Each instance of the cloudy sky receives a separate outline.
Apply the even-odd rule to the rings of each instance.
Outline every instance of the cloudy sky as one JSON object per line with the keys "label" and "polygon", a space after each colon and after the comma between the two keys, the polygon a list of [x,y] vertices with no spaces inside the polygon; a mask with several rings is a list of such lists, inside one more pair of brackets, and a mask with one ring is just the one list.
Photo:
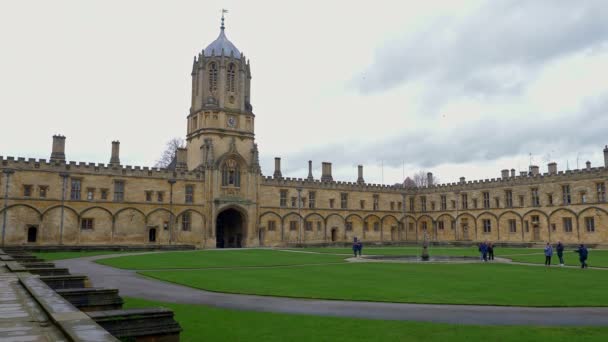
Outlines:
{"label": "cloudy sky", "polygon": [[70,161],[109,162],[110,141],[120,139],[122,164],[152,166],[169,138],[185,135],[190,92],[192,57],[218,36],[220,8],[228,8],[226,36],[252,61],[252,102],[256,116],[256,135],[264,174],[272,174],[272,157],[282,156],[284,176],[306,177],[307,160],[312,159],[319,178],[321,161],[333,162],[334,179],[355,181],[357,164],[364,164],[366,182],[395,183],[421,169],[432,171],[444,182],[456,181],[461,175],[471,179],[498,177],[502,168],[526,170],[531,161],[545,171],[548,161],[557,161],[559,169],[582,167],[588,159],[596,166],[603,164],[602,150],[608,139],[608,1],[537,0],[533,1],[375,1],[371,2],[333,1],[81,1],[0,1],[0,155],[49,158],[52,134],[66,134],[66,155]]}

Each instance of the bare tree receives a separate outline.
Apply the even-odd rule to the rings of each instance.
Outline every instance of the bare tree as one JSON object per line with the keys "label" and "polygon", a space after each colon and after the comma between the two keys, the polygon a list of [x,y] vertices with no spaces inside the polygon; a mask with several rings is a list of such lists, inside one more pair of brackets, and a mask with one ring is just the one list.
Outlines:
{"label": "bare tree", "polygon": [[185,147],[185,143],[184,139],[176,137],[169,140],[166,144],[165,150],[162,153],[159,159],[155,162],[155,167],[165,168],[169,166],[175,157],[176,149]]}
{"label": "bare tree", "polygon": [[[428,171],[422,170],[414,174],[411,179],[417,188],[418,187],[424,187],[428,185],[428,176],[427,178]],[[433,184],[439,184],[440,182],[439,178],[435,176],[433,176]]]}

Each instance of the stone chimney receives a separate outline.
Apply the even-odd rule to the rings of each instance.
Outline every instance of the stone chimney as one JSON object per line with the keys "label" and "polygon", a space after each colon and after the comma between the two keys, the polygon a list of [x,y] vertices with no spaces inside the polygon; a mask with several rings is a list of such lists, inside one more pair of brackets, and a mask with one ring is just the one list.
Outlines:
{"label": "stone chimney", "polygon": [[52,151],[50,159],[51,162],[56,162],[65,161],[65,136],[59,135],[54,135],[53,138]]}
{"label": "stone chimney", "polygon": [[282,178],[281,167],[281,158],[279,157],[275,157],[275,169],[273,175],[274,178]]}
{"label": "stone chimney", "polygon": [[176,164],[175,166],[176,170],[187,170],[187,149],[185,148],[177,148],[176,153]]}
{"label": "stone chimney", "polygon": [[365,183],[363,176],[363,165],[358,165],[358,175],[357,182],[358,184],[362,184]]}
{"label": "stone chimney", "polygon": [[591,168],[591,162],[589,161],[586,162],[586,168],[588,172]]}
{"label": "stone chimney", "polygon": [[312,172],[312,162],[310,159],[308,162],[308,175],[307,180],[310,181],[314,181],[314,178]]}
{"label": "stone chimney", "polygon": [[605,167],[608,168],[608,146],[607,144],[603,151],[604,157],[604,159]]}
{"label": "stone chimney", "polygon": [[465,183],[466,179],[465,181],[465,177],[460,177],[460,183],[463,183],[461,184]]}
{"label": "stone chimney", "polygon": [[120,165],[119,152],[120,142],[118,141],[112,141],[111,158],[109,164],[111,166],[118,166]]}
{"label": "stone chimney", "polygon": [[433,185],[433,174],[430,172],[428,172],[427,175],[427,186],[429,186],[429,187]]}
{"label": "stone chimney", "polygon": [[535,165],[531,165],[533,166],[530,166],[530,171],[532,176],[535,176],[539,175],[539,167]]}
{"label": "stone chimney", "polygon": [[509,171],[508,169],[504,169],[502,170],[501,171],[501,177],[504,178],[509,178]]}
{"label": "stone chimney", "polygon": [[322,174],[321,181],[325,182],[329,182],[333,181],[332,172],[332,164],[328,162],[323,162],[322,165]]}
{"label": "stone chimney", "polygon": [[557,174],[557,163],[553,162],[552,162],[548,164],[548,173],[551,175]]}
{"label": "stone chimney", "polygon": [[516,171],[515,169],[511,169],[510,171],[511,173],[511,177],[514,177],[512,178],[516,177]]}
{"label": "stone chimney", "polygon": [[526,171],[520,171],[520,175],[521,177],[525,177],[529,175],[528,174]]}

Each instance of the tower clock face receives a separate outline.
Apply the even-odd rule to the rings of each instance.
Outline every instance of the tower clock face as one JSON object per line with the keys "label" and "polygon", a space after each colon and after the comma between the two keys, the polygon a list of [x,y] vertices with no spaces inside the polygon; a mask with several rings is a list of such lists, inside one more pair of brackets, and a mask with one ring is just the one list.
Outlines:
{"label": "tower clock face", "polygon": [[236,125],[236,118],[233,116],[229,116],[228,119],[227,123],[229,127],[234,128]]}

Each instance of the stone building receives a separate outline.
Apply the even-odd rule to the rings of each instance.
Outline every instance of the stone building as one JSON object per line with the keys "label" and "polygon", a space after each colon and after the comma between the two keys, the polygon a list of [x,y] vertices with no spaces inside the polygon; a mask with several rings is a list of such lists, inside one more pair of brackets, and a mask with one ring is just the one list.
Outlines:
{"label": "stone building", "polygon": [[272,176],[262,176],[254,134],[255,122],[250,89],[252,76],[250,62],[226,37],[223,18],[219,37],[194,58],[192,73],[192,101],[187,123],[187,148],[178,149],[172,167],[166,169],[121,165],[118,141],[112,142],[110,161],[106,164],[67,162],[65,154],[66,137],[53,136],[52,152],[49,160],[0,157],[2,205],[2,245],[90,245],[191,244],[201,248],[255,246],[276,246],[296,243],[311,244],[351,241],[356,236],[367,242],[401,242],[421,240],[425,234],[434,241],[467,241],[528,242],[555,241],[595,243],[608,243],[608,205],[606,201],[606,185],[608,177],[608,145],[604,150],[604,166],[559,172],[555,163],[548,164],[547,172],[541,173],[537,165],[517,175],[515,170],[503,170],[499,178],[466,182],[464,177],[457,183],[433,185],[432,173],[428,175],[428,186],[416,187],[409,182],[391,186],[365,183],[361,165],[356,182],[334,181],[330,163],[323,162],[321,178],[314,178],[310,161],[308,177],[295,179],[282,177],[280,157],[275,159],[275,170]]}

